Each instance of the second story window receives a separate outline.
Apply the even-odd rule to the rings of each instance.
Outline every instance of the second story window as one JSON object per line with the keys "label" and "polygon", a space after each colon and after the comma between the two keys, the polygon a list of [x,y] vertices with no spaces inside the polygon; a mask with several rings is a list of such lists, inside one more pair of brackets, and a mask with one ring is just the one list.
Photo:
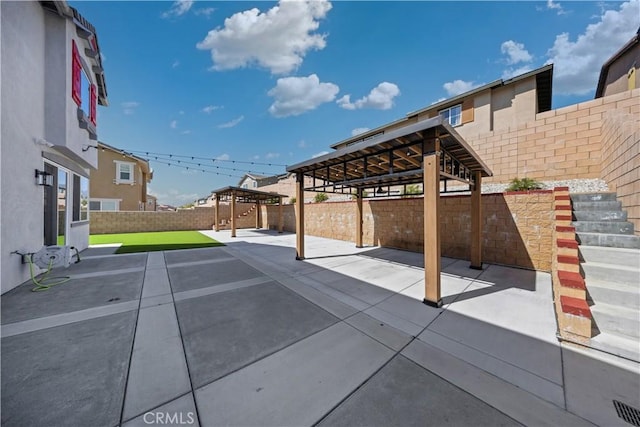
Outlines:
{"label": "second story window", "polygon": [[457,126],[462,124],[462,105],[458,104],[449,108],[439,111],[440,116],[447,120],[453,126]]}
{"label": "second story window", "polygon": [[116,176],[115,180],[116,184],[134,184],[134,168],[135,164],[134,163],[115,161],[116,165]]}

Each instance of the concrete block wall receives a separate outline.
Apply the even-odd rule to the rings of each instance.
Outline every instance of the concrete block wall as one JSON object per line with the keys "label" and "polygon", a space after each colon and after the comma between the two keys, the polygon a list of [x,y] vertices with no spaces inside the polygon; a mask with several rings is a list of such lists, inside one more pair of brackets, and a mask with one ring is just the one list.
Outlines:
{"label": "concrete block wall", "polygon": [[630,114],[617,110],[608,111],[603,114],[602,157],[602,177],[608,184],[610,189],[617,192],[618,199],[628,214],[628,220],[634,224],[635,235],[640,235],[640,102],[636,99],[623,98],[618,103],[632,102]]}
{"label": "concrete block wall", "polygon": [[[551,271],[554,213],[554,199],[551,191],[538,191],[486,194],[482,196],[483,210],[483,261],[544,271]],[[372,200],[363,202],[363,243],[367,245],[377,245],[421,252],[423,248],[423,198],[406,198],[404,199]],[[305,204],[305,233],[311,235],[355,242],[356,202],[333,202]],[[470,196],[456,196],[442,196],[441,201],[441,233],[442,255],[468,260],[470,252]],[[295,206],[288,205],[283,207],[284,229],[295,233]],[[277,206],[263,207],[264,224],[276,228],[278,215]]]}
{"label": "concrete block wall", "polygon": [[[90,214],[90,234],[99,234],[124,233],[162,231],[195,230],[212,229],[215,221],[215,207],[198,207],[191,209],[181,209],[177,211],[158,212],[140,211],[98,212],[93,210]],[[237,228],[248,228],[255,227],[255,209],[251,210],[252,204],[236,204],[238,215],[236,224]],[[230,222],[230,205],[220,205],[220,218]],[[241,214],[247,212],[246,217]]]}

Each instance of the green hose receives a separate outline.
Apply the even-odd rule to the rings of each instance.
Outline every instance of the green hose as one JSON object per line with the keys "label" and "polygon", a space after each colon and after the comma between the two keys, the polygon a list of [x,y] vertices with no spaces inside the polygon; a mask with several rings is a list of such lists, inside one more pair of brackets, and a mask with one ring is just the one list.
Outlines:
{"label": "green hose", "polygon": [[68,282],[71,278],[70,276],[54,277],[48,277],[52,270],[53,260],[50,260],[49,265],[46,272],[42,276],[39,280],[34,276],[33,265],[31,256],[27,257],[29,265],[32,282],[37,286],[31,289],[32,292],[36,292],[45,291],[49,289],[53,286],[62,284]]}

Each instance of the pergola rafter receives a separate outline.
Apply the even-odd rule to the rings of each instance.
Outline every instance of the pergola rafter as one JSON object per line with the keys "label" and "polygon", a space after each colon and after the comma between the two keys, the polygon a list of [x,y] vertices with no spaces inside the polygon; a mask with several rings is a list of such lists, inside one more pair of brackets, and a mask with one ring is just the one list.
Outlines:
{"label": "pergola rafter", "polygon": [[[472,193],[471,232],[471,268],[482,268],[481,178],[492,176],[492,172],[460,135],[442,117],[435,117],[401,128],[380,134],[361,142],[289,167],[287,171],[296,174],[296,228],[297,238],[296,243],[297,259],[304,259],[304,191],[321,191],[356,195],[356,246],[362,247],[362,234],[363,214],[362,201],[364,197],[377,197],[384,185],[388,188],[399,185],[422,184],[424,196],[424,217],[425,303],[438,307],[442,305],[440,289],[440,249],[439,216],[440,193],[461,190],[448,190],[447,182],[452,180],[467,184]],[[305,186],[304,175],[312,178],[311,185]]]}

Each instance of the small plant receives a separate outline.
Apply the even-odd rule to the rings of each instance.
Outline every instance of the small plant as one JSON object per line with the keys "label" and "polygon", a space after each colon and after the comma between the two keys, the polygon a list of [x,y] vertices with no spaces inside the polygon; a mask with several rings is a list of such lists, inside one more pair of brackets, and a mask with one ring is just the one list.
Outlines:
{"label": "small plant", "polygon": [[527,177],[520,179],[516,178],[512,179],[511,184],[507,187],[506,191],[521,191],[541,189],[543,186],[543,184],[533,179]]}
{"label": "small plant", "polygon": [[297,197],[291,197],[289,200],[289,204],[295,204],[297,199],[295,198]]}
{"label": "small plant", "polygon": [[408,185],[404,191],[404,194],[402,195],[403,199],[405,197],[410,197],[411,195],[415,195],[422,194],[422,190],[421,190],[420,186],[412,184],[413,185]]}
{"label": "small plant", "polygon": [[321,193],[317,193],[314,197],[314,201],[315,203],[319,203],[327,201],[329,197],[328,197],[326,193],[320,192]]}

